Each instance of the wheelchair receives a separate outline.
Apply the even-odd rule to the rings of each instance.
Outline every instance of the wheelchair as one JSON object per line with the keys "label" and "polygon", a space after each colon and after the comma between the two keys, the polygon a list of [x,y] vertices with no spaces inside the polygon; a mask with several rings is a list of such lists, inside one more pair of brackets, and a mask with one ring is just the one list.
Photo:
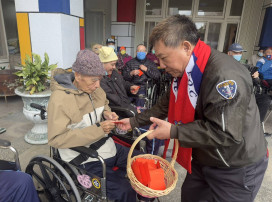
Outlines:
{"label": "wheelchair", "polygon": [[[32,176],[33,180],[39,194],[45,197],[47,201],[67,201],[71,202],[75,201],[94,202],[100,202],[109,201],[106,194],[106,165],[102,157],[99,156],[97,151],[83,146],[71,148],[70,149],[79,153],[87,160],[89,157],[98,159],[100,161],[102,168],[102,178],[92,174],[83,169],[73,161],[68,163],[62,160],[61,159],[57,149],[50,147],[50,157],[41,155],[36,156],[32,158],[26,168],[25,172]],[[40,115],[41,119],[45,119],[47,116],[45,107],[31,102],[30,106],[36,109],[40,110]],[[137,132],[131,131],[132,135],[130,136],[126,134],[127,138],[124,140],[132,143],[140,133],[136,130]],[[130,113],[131,117],[133,112],[126,109],[118,107],[112,110],[120,113],[124,112],[126,116]],[[141,145],[140,148],[145,146]]]}
{"label": "wheelchair", "polygon": [[[62,161],[54,148],[52,148],[53,154],[53,158],[41,155],[33,157],[27,166],[25,173],[29,174],[32,178],[36,187],[39,196],[42,201],[54,201],[59,202],[70,201],[68,202],[77,201],[83,201],[87,202],[100,201],[108,201],[106,195],[106,166],[103,159],[99,156],[97,152],[85,147],[76,147],[71,149],[91,157],[99,159],[103,168],[103,178],[100,178],[91,174],[80,168],[66,162]],[[12,170],[14,171],[21,170],[18,153],[15,148],[12,147],[9,141],[0,139],[0,149],[10,149],[14,154],[14,161],[0,160],[0,170]]]}

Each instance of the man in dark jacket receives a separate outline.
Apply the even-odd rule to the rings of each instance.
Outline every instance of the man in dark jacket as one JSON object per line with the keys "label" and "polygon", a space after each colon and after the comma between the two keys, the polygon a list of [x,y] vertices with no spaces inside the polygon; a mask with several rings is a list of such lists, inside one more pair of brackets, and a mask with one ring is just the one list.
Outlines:
{"label": "man in dark jacket", "polygon": [[[186,16],[175,15],[161,22],[154,28],[150,37],[150,44],[154,46],[156,54],[160,61],[160,65],[174,77],[170,91],[152,108],[130,119],[122,120],[123,124],[118,125],[122,130],[153,122],[151,129],[157,128],[147,137],[152,138],[166,139],[170,138],[179,140],[180,147],[177,161],[188,170],[187,175],[182,187],[182,202],[209,201],[239,201],[248,202],[253,201],[261,185],[268,162],[267,143],[264,137],[253,90],[252,80],[247,69],[227,55],[211,48],[199,39],[195,24]],[[169,122],[161,120],[168,117]]]}
{"label": "man in dark jacket", "polygon": [[[155,81],[159,80],[160,76],[160,73],[158,69],[157,70],[157,65],[153,62],[147,59],[146,56],[147,53],[146,48],[144,45],[141,44],[137,46],[136,53],[136,57],[127,62],[122,72],[124,79],[136,85],[140,86],[140,88],[137,94],[139,95],[142,94],[142,95],[146,95],[146,84],[149,78],[155,80]],[[138,106],[144,106],[144,102],[146,102],[142,99],[137,99],[135,104]]]}

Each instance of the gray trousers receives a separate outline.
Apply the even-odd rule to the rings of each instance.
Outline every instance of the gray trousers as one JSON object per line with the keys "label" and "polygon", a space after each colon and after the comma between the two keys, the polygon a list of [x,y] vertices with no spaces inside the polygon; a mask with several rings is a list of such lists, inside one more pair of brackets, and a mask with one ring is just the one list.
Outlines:
{"label": "gray trousers", "polygon": [[192,164],[192,174],[187,174],[187,175],[182,187],[181,201],[184,202],[247,202],[253,202],[261,185],[264,175],[268,165],[268,158],[266,155],[262,160],[258,162],[251,165],[240,168],[220,168],[204,166],[197,164],[193,159]]}

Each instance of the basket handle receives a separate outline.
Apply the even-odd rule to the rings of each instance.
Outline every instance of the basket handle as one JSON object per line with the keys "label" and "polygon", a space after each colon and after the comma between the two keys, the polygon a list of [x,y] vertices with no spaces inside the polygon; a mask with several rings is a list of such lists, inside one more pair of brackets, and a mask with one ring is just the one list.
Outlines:
{"label": "basket handle", "polygon": [[[131,164],[131,157],[136,145],[137,145],[139,141],[140,141],[145,137],[147,136],[155,130],[150,130],[146,132],[139,136],[133,143],[128,154],[127,164],[127,168],[129,168]],[[179,143],[177,139],[175,139],[175,151],[172,159],[170,163],[173,168],[177,157],[177,156],[179,145]]]}

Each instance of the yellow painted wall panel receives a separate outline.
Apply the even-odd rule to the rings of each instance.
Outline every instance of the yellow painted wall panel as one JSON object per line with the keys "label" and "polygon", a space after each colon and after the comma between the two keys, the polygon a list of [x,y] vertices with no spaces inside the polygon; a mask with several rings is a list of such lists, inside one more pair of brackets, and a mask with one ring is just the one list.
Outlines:
{"label": "yellow painted wall panel", "polygon": [[84,27],[84,19],[82,18],[80,18],[80,27]]}
{"label": "yellow painted wall panel", "polygon": [[24,64],[25,64],[25,62],[26,54],[30,56],[31,59],[32,57],[31,48],[30,31],[29,24],[28,13],[16,13],[17,23],[19,40],[21,59],[21,63]]}

